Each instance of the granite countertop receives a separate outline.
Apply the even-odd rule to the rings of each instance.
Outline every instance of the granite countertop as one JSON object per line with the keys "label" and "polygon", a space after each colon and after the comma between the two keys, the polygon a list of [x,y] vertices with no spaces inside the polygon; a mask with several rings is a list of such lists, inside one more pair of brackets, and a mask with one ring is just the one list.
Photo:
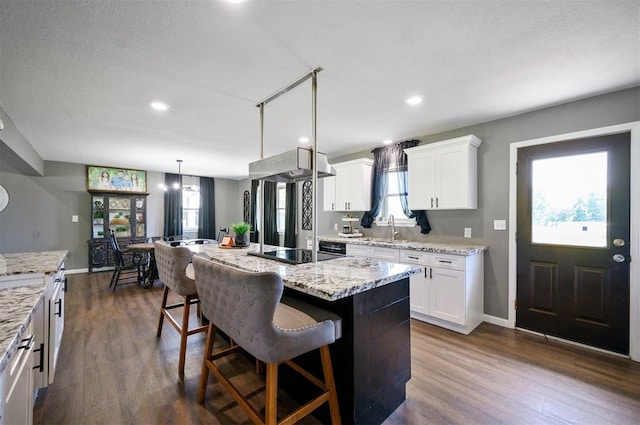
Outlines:
{"label": "granite countertop", "polygon": [[0,276],[4,276],[31,273],[55,273],[69,251],[60,251],[50,251],[0,254]]}
{"label": "granite countertop", "polygon": [[[22,286],[0,290],[0,373],[2,373],[10,359],[14,354],[31,320],[32,313],[43,299],[46,288],[47,279],[43,278],[41,283],[34,285]],[[0,254],[0,276],[5,276],[35,273],[51,274],[56,272],[66,257],[68,251],[48,251],[39,252]]]}
{"label": "granite countertop", "polygon": [[[258,272],[270,271],[278,273],[282,278],[285,286],[316,297],[331,301],[351,296],[401,279],[420,272],[420,267],[390,263],[383,261],[371,259],[347,257],[341,257],[331,260],[297,265],[284,263],[259,257],[246,255],[248,251],[259,249],[257,244],[252,244],[250,248],[242,249],[224,249],[217,246],[204,244],[188,246],[195,252],[203,252],[216,261],[245,271]],[[265,252],[274,249],[274,247],[265,247]]]}
{"label": "granite countertop", "polygon": [[319,236],[317,239],[321,241],[346,243],[358,245],[362,245],[420,251],[468,256],[482,252],[488,249],[487,246],[465,243],[456,241],[452,242],[440,241],[424,242],[400,240],[392,241],[388,239],[380,238],[370,238],[366,237],[360,238],[347,238],[335,236]]}

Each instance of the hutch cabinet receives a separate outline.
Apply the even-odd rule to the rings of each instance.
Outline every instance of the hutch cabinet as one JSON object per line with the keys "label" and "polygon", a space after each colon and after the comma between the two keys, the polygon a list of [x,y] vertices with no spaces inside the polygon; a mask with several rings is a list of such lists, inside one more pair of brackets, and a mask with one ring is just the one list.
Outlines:
{"label": "hutch cabinet", "polygon": [[119,244],[123,248],[132,243],[144,242],[146,238],[146,194],[109,194],[101,193],[91,195],[91,238],[89,242],[89,273],[97,268],[113,266],[113,255],[109,241],[110,230],[114,231]]}

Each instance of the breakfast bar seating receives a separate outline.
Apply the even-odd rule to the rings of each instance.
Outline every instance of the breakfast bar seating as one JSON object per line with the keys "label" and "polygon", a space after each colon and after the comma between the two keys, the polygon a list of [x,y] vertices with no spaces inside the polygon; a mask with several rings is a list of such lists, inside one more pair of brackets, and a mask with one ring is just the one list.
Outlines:
{"label": "breakfast bar seating", "polygon": [[[209,260],[205,254],[197,254],[193,259],[195,281],[204,314],[211,320],[209,327],[197,400],[202,403],[205,399],[208,376],[211,371],[249,416],[254,424],[292,424],[307,416],[324,403],[328,403],[332,424],[336,425],[341,423],[329,346],[341,336],[341,318],[333,313],[299,302],[284,305],[281,301],[284,288],[281,276],[273,272],[256,273],[243,271]],[[220,370],[214,361],[234,352],[241,348],[266,364],[266,392],[264,417],[260,413]],[[321,393],[279,421],[277,415],[278,364],[286,364],[320,389]],[[290,360],[318,348],[320,352],[324,381],[321,380]],[[238,344],[213,351],[215,334],[218,328]]]}
{"label": "breakfast bar seating", "polygon": [[[186,349],[188,336],[208,330],[206,326],[200,326],[192,329],[188,328],[189,321],[190,305],[200,303],[196,290],[194,280],[187,276],[186,269],[190,262],[192,253],[187,247],[179,246],[173,247],[163,241],[155,241],[154,248],[159,278],[164,283],[164,289],[158,324],[157,337],[161,336],[165,316],[169,322],[181,335],[178,370],[180,377],[184,376]],[[185,298],[183,302],[167,305],[169,290]],[[183,307],[183,315],[181,324],[171,315],[170,310]]]}

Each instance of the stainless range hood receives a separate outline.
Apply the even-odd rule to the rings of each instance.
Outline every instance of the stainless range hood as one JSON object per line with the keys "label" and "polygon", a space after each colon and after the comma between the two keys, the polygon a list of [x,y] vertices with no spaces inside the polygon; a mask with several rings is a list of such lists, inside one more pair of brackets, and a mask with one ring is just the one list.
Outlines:
{"label": "stainless range hood", "polygon": [[[294,182],[307,179],[312,178],[313,174],[312,170],[313,150],[299,147],[295,149],[278,155],[256,161],[249,164],[249,177],[252,179],[277,182]],[[316,168],[318,178],[330,177],[335,175],[335,169],[328,162],[326,154],[318,152]]]}

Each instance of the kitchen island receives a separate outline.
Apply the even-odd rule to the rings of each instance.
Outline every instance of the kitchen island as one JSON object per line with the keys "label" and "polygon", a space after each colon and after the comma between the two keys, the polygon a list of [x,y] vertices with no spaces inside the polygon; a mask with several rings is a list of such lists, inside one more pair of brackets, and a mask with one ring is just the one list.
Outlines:
{"label": "kitchen island", "polygon": [[[417,267],[364,258],[343,257],[321,262],[293,265],[247,255],[247,249],[222,249],[212,244],[190,247],[193,251],[206,253],[212,260],[246,271],[257,272],[271,271],[281,275],[285,288],[285,294],[336,313],[342,317],[342,337],[330,347],[343,423],[380,424],[405,400],[406,394],[405,386],[411,375],[410,324],[409,311],[409,276],[420,271]],[[306,397],[304,384],[286,373],[286,368],[281,368],[281,385],[291,397]],[[316,374],[320,371],[317,353],[311,353],[297,359]],[[258,248],[254,244],[250,250]]]}

